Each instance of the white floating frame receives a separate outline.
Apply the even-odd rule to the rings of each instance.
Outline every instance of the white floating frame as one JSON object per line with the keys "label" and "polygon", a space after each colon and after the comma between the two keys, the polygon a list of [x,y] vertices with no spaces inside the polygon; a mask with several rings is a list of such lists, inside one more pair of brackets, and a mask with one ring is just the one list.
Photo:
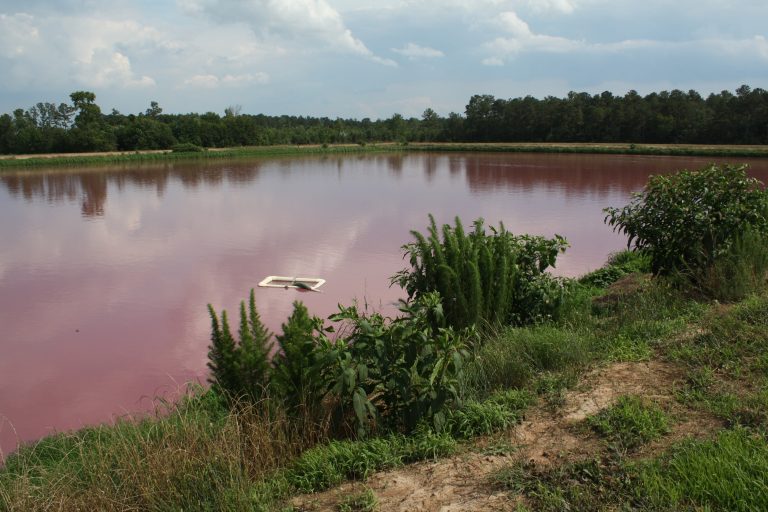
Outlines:
{"label": "white floating frame", "polygon": [[311,290],[316,290],[322,286],[326,281],[320,278],[299,277],[283,276],[268,276],[257,285],[260,287],[283,288],[283,289],[290,288],[298,288],[294,283],[299,282],[306,284]]}

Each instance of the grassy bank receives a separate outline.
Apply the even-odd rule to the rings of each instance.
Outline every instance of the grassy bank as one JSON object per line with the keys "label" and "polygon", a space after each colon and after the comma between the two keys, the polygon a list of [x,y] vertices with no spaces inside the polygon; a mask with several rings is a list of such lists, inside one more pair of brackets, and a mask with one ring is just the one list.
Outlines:
{"label": "grassy bank", "polygon": [[[677,367],[674,401],[659,404],[655,396],[627,396],[573,427],[582,437],[599,446],[589,459],[564,458],[560,463],[542,467],[519,460],[494,474],[494,492],[503,491],[524,510],[592,510],[619,508],[627,503],[640,510],[759,510],[768,506],[766,475],[768,471],[768,333],[768,295],[754,295],[728,307],[691,297],[664,283],[635,272],[645,264],[621,257],[597,272],[569,282],[568,298],[558,318],[530,327],[503,327],[487,333],[461,384],[464,405],[448,414],[445,428],[439,434],[427,429],[405,436],[395,434],[358,440],[336,440],[324,422],[303,423],[280,412],[266,400],[229,409],[214,392],[198,390],[177,405],[165,404],[156,416],[52,436],[24,447],[9,457],[0,473],[0,510],[304,510],[289,499],[296,494],[321,491],[350,479],[364,480],[379,470],[392,470],[416,461],[474,452],[479,436],[505,435],[529,411],[537,408],[552,414],[565,407],[566,397],[591,369],[606,365],[658,362]],[[713,419],[716,428],[706,435],[665,440],[678,425],[699,414]],[[359,494],[338,497],[338,510],[366,510],[366,506],[388,508],[370,488]]]}
{"label": "grassy bank", "polygon": [[374,143],[365,145],[352,144],[341,145],[259,146],[213,149],[196,152],[153,151],[74,154],[0,156],[0,170],[24,167],[103,165],[107,164],[178,161],[212,160],[238,158],[255,158],[259,157],[328,154],[363,153],[390,151],[424,151],[538,153],[652,155],[665,156],[691,156],[768,158],[768,146],[631,144],[595,143]]}
{"label": "grassy bank", "polygon": [[56,166],[75,166],[154,162],[215,160],[280,156],[294,156],[324,154],[337,154],[392,151],[401,149],[400,145],[383,143],[382,144],[350,145],[257,146],[213,149],[202,151],[177,152],[169,151],[117,152],[81,154],[29,155],[0,156],[0,171],[8,169]]}
{"label": "grassy bank", "polygon": [[407,148],[414,150],[431,151],[484,152],[532,153],[599,154],[612,154],[670,156],[744,157],[761,158],[768,157],[768,146],[760,145],[704,145],[682,144],[643,144],[621,143],[410,143]]}

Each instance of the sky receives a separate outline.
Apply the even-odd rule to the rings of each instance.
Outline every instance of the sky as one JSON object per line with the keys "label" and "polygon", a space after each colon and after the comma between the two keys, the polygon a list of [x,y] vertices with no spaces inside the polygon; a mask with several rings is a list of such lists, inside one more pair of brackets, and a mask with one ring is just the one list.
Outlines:
{"label": "sky", "polygon": [[233,106],[248,114],[386,118],[395,113],[418,118],[427,107],[442,115],[462,113],[472,94],[491,94],[499,98],[565,96],[569,91],[624,94],[633,88],[641,94],[670,89],[694,89],[705,95],[746,85],[768,88],[768,4],[765,0],[335,0],[141,0],[116,2],[93,0],[0,0],[0,113],[29,107],[38,102],[68,102],[71,91],[92,90],[103,112],[143,113],[154,100],[168,113],[218,112]]}

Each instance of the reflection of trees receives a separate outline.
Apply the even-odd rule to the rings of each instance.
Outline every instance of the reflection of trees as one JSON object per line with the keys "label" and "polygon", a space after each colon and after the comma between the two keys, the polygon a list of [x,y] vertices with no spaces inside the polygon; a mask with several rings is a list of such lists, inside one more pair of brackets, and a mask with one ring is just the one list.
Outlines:
{"label": "reflection of trees", "polygon": [[107,197],[107,177],[100,173],[95,173],[82,176],[80,182],[82,189],[83,197],[81,210],[84,217],[104,216],[104,207]]}
{"label": "reflection of trees", "polygon": [[196,188],[202,185],[209,187],[216,187],[226,182],[238,185],[247,184],[257,179],[260,172],[261,162],[251,162],[205,163],[198,165],[185,165],[171,164],[135,167],[119,167],[82,169],[77,171],[57,170],[47,172],[39,170],[1,176],[0,180],[12,197],[22,197],[28,201],[39,199],[50,203],[73,202],[81,198],[81,213],[87,217],[104,215],[109,185],[123,191],[126,186],[155,189],[158,197],[162,197],[170,181],[174,180],[189,188]]}
{"label": "reflection of trees", "polygon": [[424,159],[424,170],[427,181],[431,182],[434,178],[438,168],[438,157],[431,154],[427,154]]}
{"label": "reflection of trees", "polygon": [[[454,165],[463,164],[470,191],[482,192],[498,189],[530,190],[535,187],[549,187],[562,189],[567,196],[588,193],[605,194],[618,191],[626,194],[643,189],[649,175],[667,173],[678,169],[703,167],[706,163],[670,157],[638,157],[595,155],[517,154],[513,155],[472,155],[451,159],[450,167],[453,171]],[[761,169],[751,173],[759,178],[768,177],[768,170],[763,162],[759,162]]]}
{"label": "reflection of trees", "polygon": [[398,177],[402,174],[403,166],[403,155],[399,154],[389,155],[385,157],[386,164],[391,174]]}

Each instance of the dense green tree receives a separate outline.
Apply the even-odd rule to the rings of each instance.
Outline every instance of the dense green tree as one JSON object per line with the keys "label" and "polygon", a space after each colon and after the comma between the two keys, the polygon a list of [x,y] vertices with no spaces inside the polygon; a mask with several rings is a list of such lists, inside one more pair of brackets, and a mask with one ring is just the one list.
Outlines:
{"label": "dense green tree", "polygon": [[505,99],[486,94],[471,96],[463,116],[454,112],[443,118],[429,107],[419,119],[395,114],[386,119],[336,119],[299,116],[244,115],[238,105],[228,107],[222,116],[214,112],[167,115],[155,100],[142,114],[123,115],[115,110],[105,116],[97,104],[95,93],[75,90],[70,96],[72,104],[38,103],[27,110],[18,109],[0,120],[0,153],[64,152],[118,149],[124,150],[169,148],[177,142],[209,147],[246,145],[362,143],[387,141],[522,142],[586,142],[768,144],[768,91],[743,85],[733,93],[726,90],[703,99],[696,91],[661,91],[642,96],[633,90],[620,97],[607,91],[596,95],[572,91],[564,98],[550,96],[540,99],[530,96]]}

